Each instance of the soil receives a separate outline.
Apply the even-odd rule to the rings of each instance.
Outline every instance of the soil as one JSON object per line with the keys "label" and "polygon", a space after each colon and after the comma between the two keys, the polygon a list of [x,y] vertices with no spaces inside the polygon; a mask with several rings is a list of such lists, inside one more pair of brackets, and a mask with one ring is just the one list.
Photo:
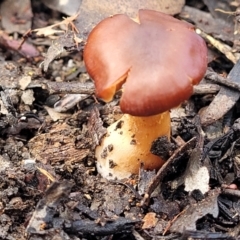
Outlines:
{"label": "soil", "polygon": [[[202,30],[230,48],[231,56],[217,48],[203,36],[207,42],[209,50],[209,64],[211,74],[215,74],[215,83],[207,73],[202,83],[195,89],[192,97],[176,109],[171,110],[171,121],[172,126],[171,143],[164,137],[156,139],[152,145],[152,152],[167,161],[159,171],[146,171],[141,167],[138,174],[128,179],[108,181],[100,176],[97,171],[94,150],[106,133],[106,128],[122,115],[119,105],[120,92],[111,103],[106,104],[94,96],[94,86],[86,71],[82,56],[82,44],[79,48],[73,40],[74,31],[66,31],[64,36],[41,37],[33,33],[26,36],[26,47],[20,51],[9,41],[13,36],[19,45],[27,29],[23,29],[17,36],[3,28],[0,35],[0,83],[1,87],[0,112],[0,239],[27,239],[31,240],[50,239],[105,239],[134,239],[240,239],[240,151],[239,90],[238,75],[240,67],[238,60],[238,39],[233,35],[237,14],[228,16],[213,13],[210,4],[205,1],[187,1],[183,11],[176,17],[203,25]],[[32,1],[33,28],[49,26],[62,20],[62,15],[58,12],[50,9],[38,1]],[[54,40],[60,47],[64,38],[64,44],[71,46],[57,57],[48,51]],[[227,76],[235,85],[223,86],[224,82],[218,82],[220,74],[225,81]],[[217,1],[226,4],[237,13],[238,6],[234,6],[231,1]],[[48,62],[47,71],[39,67],[44,60]],[[217,96],[220,100],[218,104],[212,106]],[[222,25],[232,28],[225,31]],[[214,18],[214,26],[210,19]],[[209,21],[204,26],[203,21]],[[65,93],[75,93],[70,96]]]}

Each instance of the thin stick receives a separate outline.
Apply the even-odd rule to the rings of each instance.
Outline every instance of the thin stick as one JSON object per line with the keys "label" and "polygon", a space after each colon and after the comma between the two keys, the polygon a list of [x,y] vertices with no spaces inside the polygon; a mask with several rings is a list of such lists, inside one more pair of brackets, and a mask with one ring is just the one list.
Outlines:
{"label": "thin stick", "polygon": [[178,149],[175,152],[158,171],[156,175],[153,179],[149,185],[147,190],[140,204],[140,206],[147,206],[149,203],[150,198],[152,193],[155,189],[160,183],[166,175],[167,174],[169,169],[174,162],[175,161],[177,160],[179,156],[185,152],[190,148],[193,148],[196,142],[196,137],[195,137],[191,139],[186,143]]}
{"label": "thin stick", "polygon": [[232,89],[233,90],[240,92],[240,85],[234,81],[230,80],[232,79],[226,78],[225,78],[221,76],[214,72],[207,71],[207,73],[205,75],[205,79],[209,80],[213,82],[221,85]]}

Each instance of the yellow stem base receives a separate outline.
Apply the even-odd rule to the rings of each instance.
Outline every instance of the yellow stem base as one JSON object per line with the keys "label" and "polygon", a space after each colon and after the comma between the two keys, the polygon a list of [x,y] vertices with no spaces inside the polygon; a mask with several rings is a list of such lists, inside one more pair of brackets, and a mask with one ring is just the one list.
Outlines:
{"label": "yellow stem base", "polygon": [[163,165],[164,161],[159,157],[149,152],[153,141],[161,136],[165,136],[170,137],[170,115],[168,111],[161,114],[148,117],[136,117],[126,114],[120,119],[109,127],[106,135],[102,140],[101,145],[97,146],[95,154],[97,159],[97,168],[99,173],[104,177],[108,179],[121,179],[130,177],[133,174],[138,174],[141,161],[144,163],[144,168],[149,170],[158,169]]}

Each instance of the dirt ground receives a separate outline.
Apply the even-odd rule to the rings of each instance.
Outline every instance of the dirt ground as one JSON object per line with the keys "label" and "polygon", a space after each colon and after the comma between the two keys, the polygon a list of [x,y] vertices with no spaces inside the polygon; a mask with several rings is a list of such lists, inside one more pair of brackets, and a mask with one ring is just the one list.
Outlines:
{"label": "dirt ground", "polygon": [[204,78],[199,85],[195,86],[193,96],[177,108],[171,109],[171,143],[161,136],[153,142],[151,151],[166,160],[161,170],[147,171],[140,167],[139,174],[123,180],[107,180],[99,175],[96,168],[95,149],[106,133],[106,128],[122,116],[119,104],[121,94],[117,94],[113,101],[106,104],[94,96],[94,85],[85,68],[82,53],[86,39],[93,26],[106,16],[124,12],[130,16],[146,3],[139,1],[130,1],[118,3],[85,0],[66,3],[65,10],[60,7],[59,1],[0,1],[1,28],[0,35],[0,203],[0,239],[15,240],[26,239],[33,240],[50,239],[54,240],[63,239],[101,239],[105,240],[124,239],[140,240],[163,239],[240,239],[240,113],[239,109],[240,81],[239,43],[240,35],[239,20],[240,2],[231,0],[169,1],[166,7],[162,1],[147,1],[150,9],[156,2],[163,3],[158,7],[179,18],[194,24],[199,33],[206,42],[208,49],[208,69]]}

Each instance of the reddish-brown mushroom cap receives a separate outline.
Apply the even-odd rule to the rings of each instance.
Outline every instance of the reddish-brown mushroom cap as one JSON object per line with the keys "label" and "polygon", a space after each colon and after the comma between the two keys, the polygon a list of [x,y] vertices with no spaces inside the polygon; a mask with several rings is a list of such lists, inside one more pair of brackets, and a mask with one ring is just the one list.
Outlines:
{"label": "reddish-brown mushroom cap", "polygon": [[121,14],[110,17],[104,20],[97,25],[90,34],[87,41],[84,52],[84,59],[88,73],[92,77],[95,82],[96,90],[96,95],[106,101],[110,101],[113,97],[116,91],[120,89],[124,83],[122,96],[120,102],[120,106],[123,112],[136,116],[148,116],[158,114],[176,106],[190,97],[193,91],[193,86],[201,80],[205,73],[207,65],[207,49],[205,43],[201,37],[196,34],[192,25],[178,20],[172,17],[162,13],[150,10],[139,10],[139,23],[135,22],[127,16]]}

